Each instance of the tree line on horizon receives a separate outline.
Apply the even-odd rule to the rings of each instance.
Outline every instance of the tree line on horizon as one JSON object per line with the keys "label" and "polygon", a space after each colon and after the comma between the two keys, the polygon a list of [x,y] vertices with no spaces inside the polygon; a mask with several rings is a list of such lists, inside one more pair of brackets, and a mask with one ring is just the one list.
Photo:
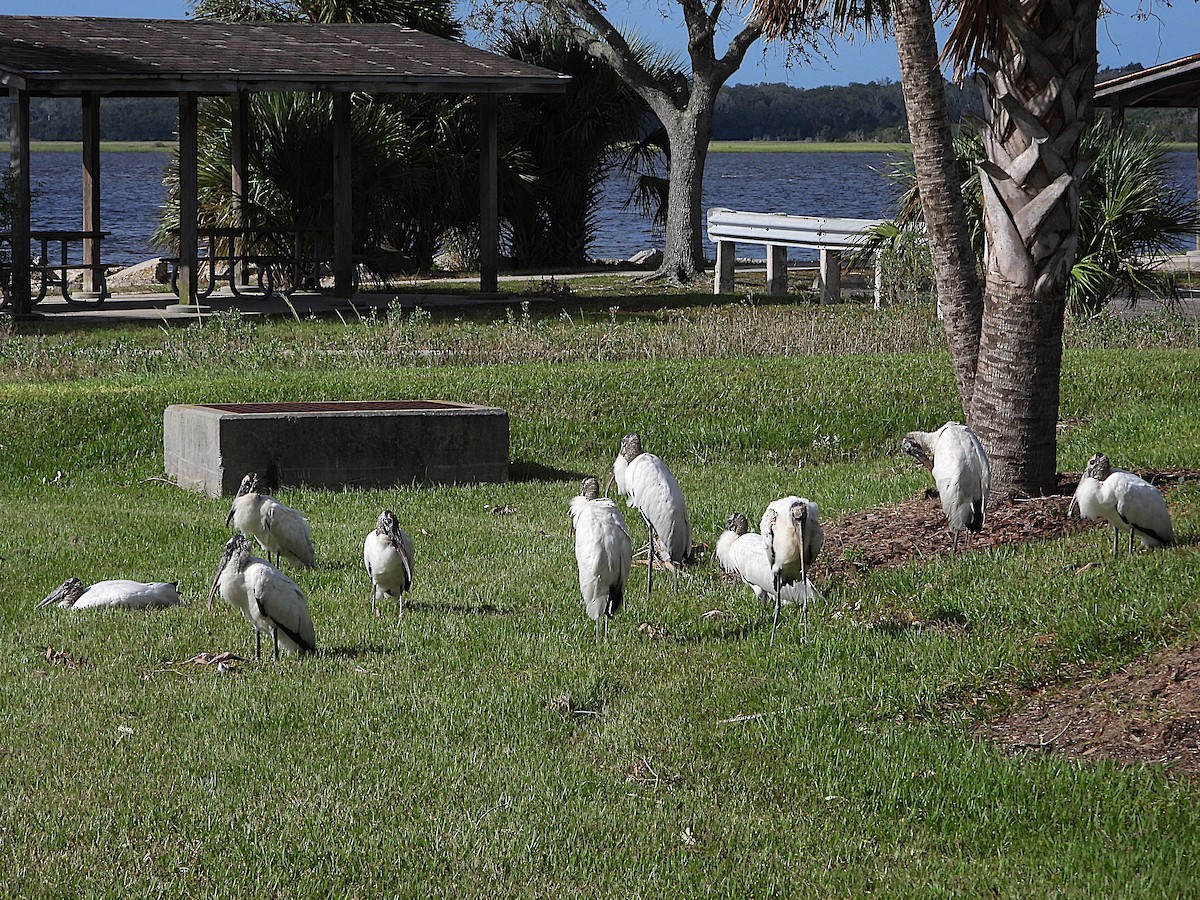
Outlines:
{"label": "tree line on horizon", "polygon": [[[908,141],[907,123],[900,83],[883,81],[802,89],[781,83],[738,84],[721,88],[714,111],[713,140],[800,141]],[[106,141],[174,141],[177,123],[178,103],[172,98],[106,98],[101,106],[101,134]],[[31,102],[31,137],[36,140],[79,141],[82,133],[78,99],[34,98]],[[1164,141],[1191,143],[1195,140],[1197,112],[1193,109],[1148,109],[1127,111],[1127,120]],[[983,106],[977,89],[971,81],[960,85],[946,81],[947,104],[953,121],[960,122],[967,114],[978,114]],[[1135,64],[1099,72],[1098,81],[1141,69],[1142,65]],[[0,103],[0,134],[8,133],[8,106]]]}

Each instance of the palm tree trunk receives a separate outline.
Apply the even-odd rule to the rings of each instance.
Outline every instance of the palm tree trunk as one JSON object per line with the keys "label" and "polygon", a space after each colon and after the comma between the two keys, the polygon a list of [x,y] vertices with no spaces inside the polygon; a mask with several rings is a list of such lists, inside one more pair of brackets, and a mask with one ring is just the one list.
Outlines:
{"label": "palm tree trunk", "polygon": [[986,121],[981,131],[987,160],[980,165],[987,239],[986,280],[979,360],[970,419],[992,458],[992,489],[1003,494],[1040,494],[1055,488],[1057,426],[1066,287],[1078,240],[1079,182],[1088,163],[1080,151],[1080,140],[1091,119],[1096,67],[1097,0],[1047,0],[1002,6],[998,45],[988,50],[995,60],[981,59]]}
{"label": "palm tree trunk", "polygon": [[930,0],[893,0],[893,22],[915,170],[931,252],[938,303],[951,354],[961,405],[969,423],[978,361],[983,299],[970,239],[946,102]]}

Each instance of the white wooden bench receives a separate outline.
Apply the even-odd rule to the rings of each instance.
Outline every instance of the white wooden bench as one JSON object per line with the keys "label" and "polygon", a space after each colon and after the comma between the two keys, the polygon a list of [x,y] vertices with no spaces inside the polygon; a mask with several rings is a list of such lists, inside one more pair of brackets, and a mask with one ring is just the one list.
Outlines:
{"label": "white wooden bench", "polygon": [[[736,243],[764,244],[767,248],[767,293],[778,297],[787,293],[787,252],[789,247],[815,248],[821,252],[818,282],[821,303],[835,302],[840,298],[841,266],[842,252],[858,247],[865,239],[867,230],[884,222],[879,219],[813,217],[739,211],[722,208],[710,208],[707,214],[708,236],[717,246],[714,294],[733,292]],[[875,306],[881,302],[878,263],[875,274]]]}

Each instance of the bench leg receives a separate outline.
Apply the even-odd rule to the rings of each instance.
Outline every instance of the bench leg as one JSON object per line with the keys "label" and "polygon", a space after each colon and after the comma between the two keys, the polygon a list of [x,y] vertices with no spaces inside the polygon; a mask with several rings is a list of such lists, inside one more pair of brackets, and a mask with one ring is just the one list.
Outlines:
{"label": "bench leg", "polygon": [[714,294],[732,293],[734,289],[734,273],[736,244],[731,241],[718,241],[715,271],[714,276]]}
{"label": "bench leg", "polygon": [[787,246],[779,245],[767,245],[767,293],[771,296],[782,296],[787,294]]}
{"label": "bench leg", "polygon": [[824,304],[838,302],[840,298],[840,277],[841,251],[822,248],[820,254],[819,287],[820,303]]}

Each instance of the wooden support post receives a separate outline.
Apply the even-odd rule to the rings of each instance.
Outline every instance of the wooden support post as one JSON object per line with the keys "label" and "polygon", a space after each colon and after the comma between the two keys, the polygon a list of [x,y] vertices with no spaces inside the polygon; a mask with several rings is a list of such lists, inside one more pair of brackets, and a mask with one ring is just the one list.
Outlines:
{"label": "wooden support post", "polygon": [[877,251],[874,255],[873,262],[874,284],[874,308],[879,311],[883,306],[883,276],[882,253]]}
{"label": "wooden support post", "polygon": [[479,252],[480,268],[480,292],[493,293],[498,290],[499,246],[498,178],[497,169],[498,143],[497,103],[495,94],[477,94],[481,117],[480,168],[480,240]]}
{"label": "wooden support post", "polygon": [[[240,91],[229,95],[231,126],[231,194],[235,205],[236,227],[244,227],[246,223],[244,212],[247,200],[247,170],[246,145],[249,122],[248,105],[248,94]],[[238,248],[239,252],[234,265],[235,269],[233,275],[236,284],[249,285],[249,275],[248,268],[241,257],[242,248]]]}
{"label": "wooden support post", "polygon": [[[1197,186],[1197,203],[1198,211],[1200,211],[1200,103],[1197,106],[1197,157],[1196,164]],[[1200,254],[1200,234],[1198,234],[1196,240],[1196,252]]]}
{"label": "wooden support post", "polygon": [[840,250],[821,248],[818,282],[819,292],[819,303],[824,304],[837,302],[840,298],[840,270],[842,254]]}
{"label": "wooden support post", "polygon": [[351,297],[353,293],[353,224],[352,185],[352,161],[351,94],[346,92],[334,93],[334,159],[333,164],[334,248],[333,270],[334,278],[334,296],[341,298]]}
{"label": "wooden support post", "polygon": [[29,134],[30,112],[28,91],[10,86],[10,117],[9,122],[10,160],[9,165],[14,181],[12,236],[11,295],[14,314],[27,315],[32,312],[30,274],[30,221],[31,211]]}
{"label": "wooden support post", "polygon": [[[100,122],[100,96],[95,93],[85,93],[82,97],[82,125],[83,231],[99,232],[101,228]],[[101,260],[101,240],[97,237],[83,240],[83,261],[85,265],[98,265]],[[83,271],[83,296],[98,291],[103,282],[91,267]]]}
{"label": "wooden support post", "polygon": [[731,293],[734,289],[735,263],[736,243],[732,241],[716,241],[717,250],[714,283],[714,294]]}
{"label": "wooden support post", "polygon": [[788,247],[784,245],[767,244],[767,269],[766,278],[768,296],[782,296],[787,294],[787,259]]}
{"label": "wooden support post", "polygon": [[198,249],[198,99],[195,93],[180,93],[179,98],[179,262],[177,286],[181,305],[190,305],[197,302],[199,270]]}

